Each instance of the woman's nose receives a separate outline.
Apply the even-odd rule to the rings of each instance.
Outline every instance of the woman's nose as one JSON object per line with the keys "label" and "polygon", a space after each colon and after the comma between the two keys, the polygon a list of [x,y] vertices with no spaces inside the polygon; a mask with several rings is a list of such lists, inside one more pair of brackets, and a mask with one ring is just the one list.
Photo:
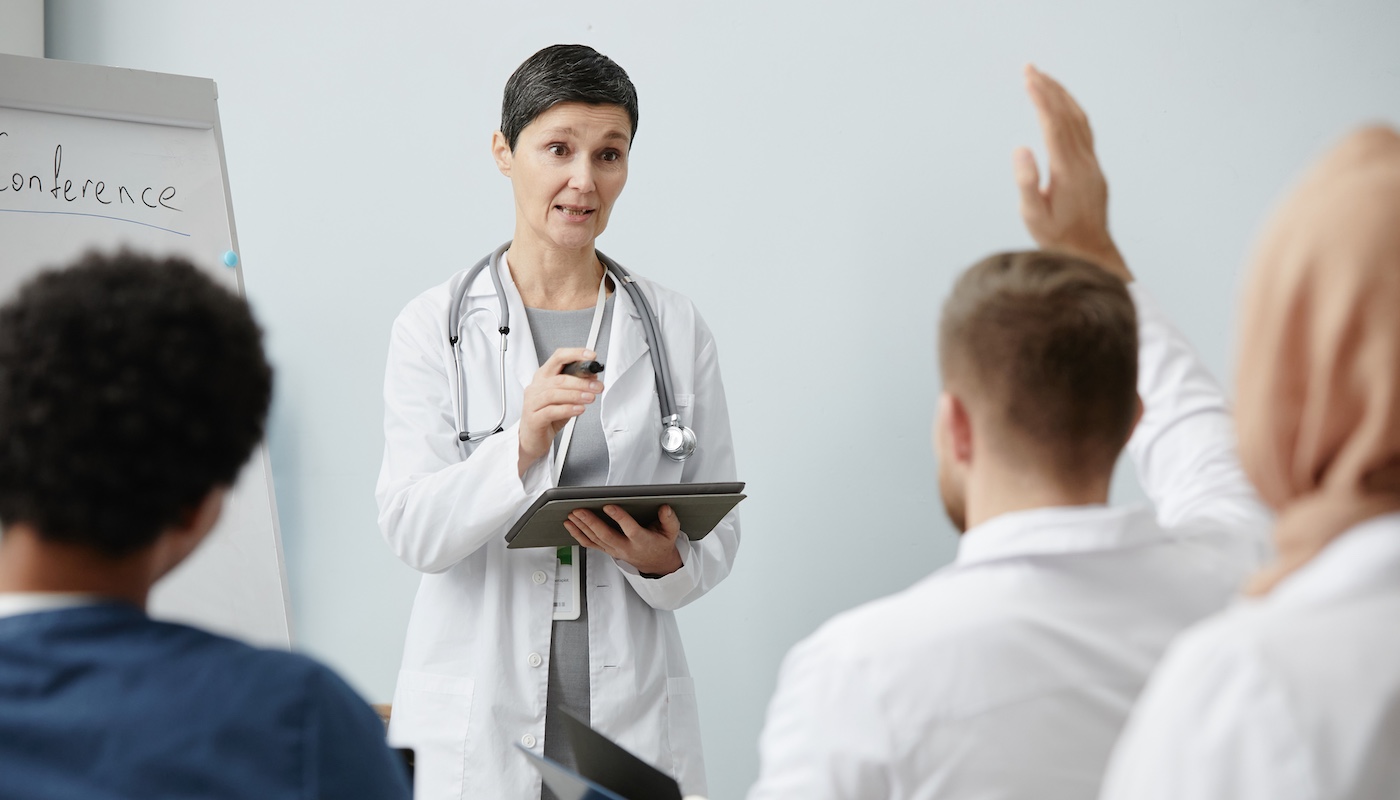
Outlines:
{"label": "woman's nose", "polygon": [[585,159],[578,159],[572,169],[569,182],[569,187],[582,193],[592,192],[595,186],[593,166]]}

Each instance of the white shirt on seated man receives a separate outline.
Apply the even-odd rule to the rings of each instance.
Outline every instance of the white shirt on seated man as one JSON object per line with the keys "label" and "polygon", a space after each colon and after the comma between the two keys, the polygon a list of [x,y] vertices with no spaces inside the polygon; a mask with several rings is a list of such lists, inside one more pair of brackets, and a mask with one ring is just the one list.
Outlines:
{"label": "white shirt on seated man", "polygon": [[[1177,632],[1222,607],[1266,556],[1269,516],[1240,470],[1226,398],[1188,345],[1135,283],[1106,228],[1107,188],[1097,163],[1087,119],[1069,94],[1049,77],[1028,68],[1027,83],[1047,139],[1051,182],[1045,191],[1028,150],[1016,154],[1023,218],[1043,251],[994,255],[965,272],[945,305],[940,330],[940,359],[944,384],[935,427],[941,493],[951,519],[964,532],[956,561],[906,590],[839,615],[789,652],[760,742],[761,772],[749,800],[776,798],[1093,798],[1114,742],[1153,666]],[[1106,505],[1113,466],[1125,444],[1156,511]]]}

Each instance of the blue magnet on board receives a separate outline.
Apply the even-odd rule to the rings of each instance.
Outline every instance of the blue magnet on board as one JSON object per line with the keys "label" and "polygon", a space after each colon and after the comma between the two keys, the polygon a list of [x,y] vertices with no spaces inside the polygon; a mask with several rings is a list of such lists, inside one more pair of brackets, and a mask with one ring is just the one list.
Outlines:
{"label": "blue magnet on board", "polygon": [[238,255],[234,251],[230,250],[225,252],[222,259],[224,264],[229,267],[235,267],[238,265],[239,261]]}

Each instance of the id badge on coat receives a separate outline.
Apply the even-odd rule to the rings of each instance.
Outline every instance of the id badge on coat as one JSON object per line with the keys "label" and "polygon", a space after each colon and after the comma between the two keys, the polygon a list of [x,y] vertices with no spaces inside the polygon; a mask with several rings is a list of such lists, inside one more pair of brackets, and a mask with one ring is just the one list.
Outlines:
{"label": "id badge on coat", "polygon": [[553,612],[553,621],[571,621],[578,620],[581,614],[581,594],[582,588],[578,573],[579,556],[579,546],[557,548],[556,557],[557,561],[555,577]]}

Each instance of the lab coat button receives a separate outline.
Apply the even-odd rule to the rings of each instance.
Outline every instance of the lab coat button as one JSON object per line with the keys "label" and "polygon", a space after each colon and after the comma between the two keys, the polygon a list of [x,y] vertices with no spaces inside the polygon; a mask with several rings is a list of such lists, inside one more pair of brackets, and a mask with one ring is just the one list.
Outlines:
{"label": "lab coat button", "polygon": [[539,653],[530,653],[528,657],[528,662],[531,667],[541,667],[543,660]]}
{"label": "lab coat button", "polygon": [[537,585],[541,585],[545,583],[547,579],[547,574],[543,571],[537,570],[532,573],[532,581]]}
{"label": "lab coat button", "polygon": [[535,748],[537,741],[533,735],[527,734],[521,737],[521,744],[527,748]]}

